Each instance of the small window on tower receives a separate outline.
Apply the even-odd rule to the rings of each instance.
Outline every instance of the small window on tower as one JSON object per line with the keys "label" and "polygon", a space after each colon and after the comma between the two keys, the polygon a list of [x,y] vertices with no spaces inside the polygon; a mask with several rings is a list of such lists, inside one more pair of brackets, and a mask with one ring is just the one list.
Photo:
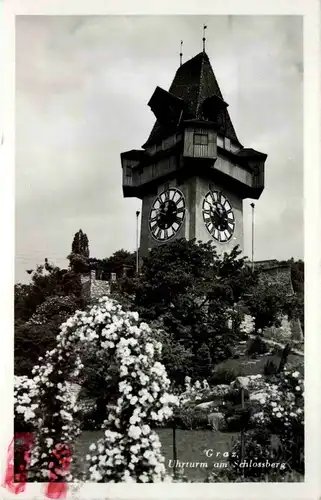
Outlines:
{"label": "small window on tower", "polygon": [[195,133],[194,136],[194,144],[197,145],[208,145],[208,134],[201,134]]}

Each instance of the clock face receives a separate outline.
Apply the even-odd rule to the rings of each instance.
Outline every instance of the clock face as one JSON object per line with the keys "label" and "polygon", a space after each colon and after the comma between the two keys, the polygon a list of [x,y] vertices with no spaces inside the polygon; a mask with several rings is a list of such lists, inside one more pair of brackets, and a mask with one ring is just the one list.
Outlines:
{"label": "clock face", "polygon": [[202,210],[203,214],[203,219],[207,229],[214,239],[223,243],[229,241],[234,232],[235,222],[234,214],[229,200],[219,191],[209,191],[204,198]]}
{"label": "clock face", "polygon": [[153,238],[159,241],[165,241],[171,239],[179,230],[183,222],[185,214],[185,199],[183,193],[179,190],[175,188],[169,188],[158,195],[152,205],[149,216],[149,228]]}

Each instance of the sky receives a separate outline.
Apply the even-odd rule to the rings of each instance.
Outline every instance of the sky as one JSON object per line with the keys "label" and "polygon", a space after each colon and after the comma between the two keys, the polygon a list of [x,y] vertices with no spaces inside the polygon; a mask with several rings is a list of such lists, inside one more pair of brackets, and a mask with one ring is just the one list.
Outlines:
{"label": "sky", "polygon": [[[259,200],[255,201],[255,260],[303,258],[303,93],[302,18],[296,16],[19,16],[16,22],[15,190],[15,282],[26,282],[29,278],[25,271],[43,263],[45,257],[60,267],[66,267],[74,234],[81,228],[88,235],[91,257],[106,258],[119,249],[135,250],[136,212],[141,206],[141,200],[123,198],[120,153],[132,149],[139,149],[146,140],[154,122],[154,116],[147,104],[157,85],[168,90],[179,64],[180,40],[183,40],[183,62],[202,50],[202,25],[206,23],[206,49],[238,137],[242,144],[268,154],[265,172],[265,189]],[[245,255],[251,255],[251,200],[244,200]]]}

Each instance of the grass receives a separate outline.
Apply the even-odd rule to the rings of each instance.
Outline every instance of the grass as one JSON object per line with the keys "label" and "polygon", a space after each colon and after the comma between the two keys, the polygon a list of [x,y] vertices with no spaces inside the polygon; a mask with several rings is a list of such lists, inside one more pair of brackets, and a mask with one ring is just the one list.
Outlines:
{"label": "grass", "polygon": [[[207,474],[213,467],[213,462],[225,462],[227,459],[219,455],[215,457],[217,452],[223,453],[231,451],[232,440],[237,438],[238,434],[234,433],[230,433],[214,432],[210,430],[182,430],[178,429],[176,432],[177,460],[181,462],[207,462],[208,467],[186,468],[185,473],[189,480],[203,482]],[[88,452],[89,446],[103,435],[102,431],[84,431],[76,443],[75,448],[75,458],[77,461],[77,471],[82,473],[86,464],[85,457]],[[157,430],[162,446],[162,452],[165,458],[165,466],[170,474],[173,469],[169,466],[170,462],[173,458],[173,446],[172,429],[164,428]],[[207,449],[213,449],[213,457],[207,458],[204,452]],[[82,470],[78,469],[82,466]]]}
{"label": "grass", "polygon": [[[222,369],[226,370],[230,370],[235,372],[236,376],[244,376],[262,374],[264,373],[264,367],[267,361],[270,360],[274,361],[278,367],[280,360],[280,355],[265,354],[256,358],[255,359],[245,353],[245,354],[236,359],[230,358],[220,363],[215,366],[215,371],[218,371]],[[295,354],[289,354],[287,365],[294,365],[303,364],[303,358]]]}

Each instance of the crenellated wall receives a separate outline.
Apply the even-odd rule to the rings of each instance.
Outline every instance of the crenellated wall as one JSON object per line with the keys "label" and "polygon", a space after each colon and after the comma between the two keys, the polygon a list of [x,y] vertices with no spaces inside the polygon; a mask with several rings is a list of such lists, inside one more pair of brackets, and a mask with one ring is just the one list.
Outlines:
{"label": "crenellated wall", "polygon": [[97,280],[95,270],[93,270],[89,273],[91,274],[81,275],[82,294],[85,299],[90,302],[98,299],[103,296],[110,294],[110,288],[109,281],[103,280]]}
{"label": "crenellated wall", "polygon": [[[260,269],[262,272],[262,279],[267,282],[271,284],[281,284],[287,288],[289,295],[293,295],[294,292],[291,275],[291,268],[289,264],[285,263],[281,264],[276,260],[267,260],[265,261],[259,261],[254,263],[256,269]],[[290,323],[292,334],[292,340],[299,341],[299,342],[303,340],[303,333],[300,321],[299,319],[292,319]]]}

